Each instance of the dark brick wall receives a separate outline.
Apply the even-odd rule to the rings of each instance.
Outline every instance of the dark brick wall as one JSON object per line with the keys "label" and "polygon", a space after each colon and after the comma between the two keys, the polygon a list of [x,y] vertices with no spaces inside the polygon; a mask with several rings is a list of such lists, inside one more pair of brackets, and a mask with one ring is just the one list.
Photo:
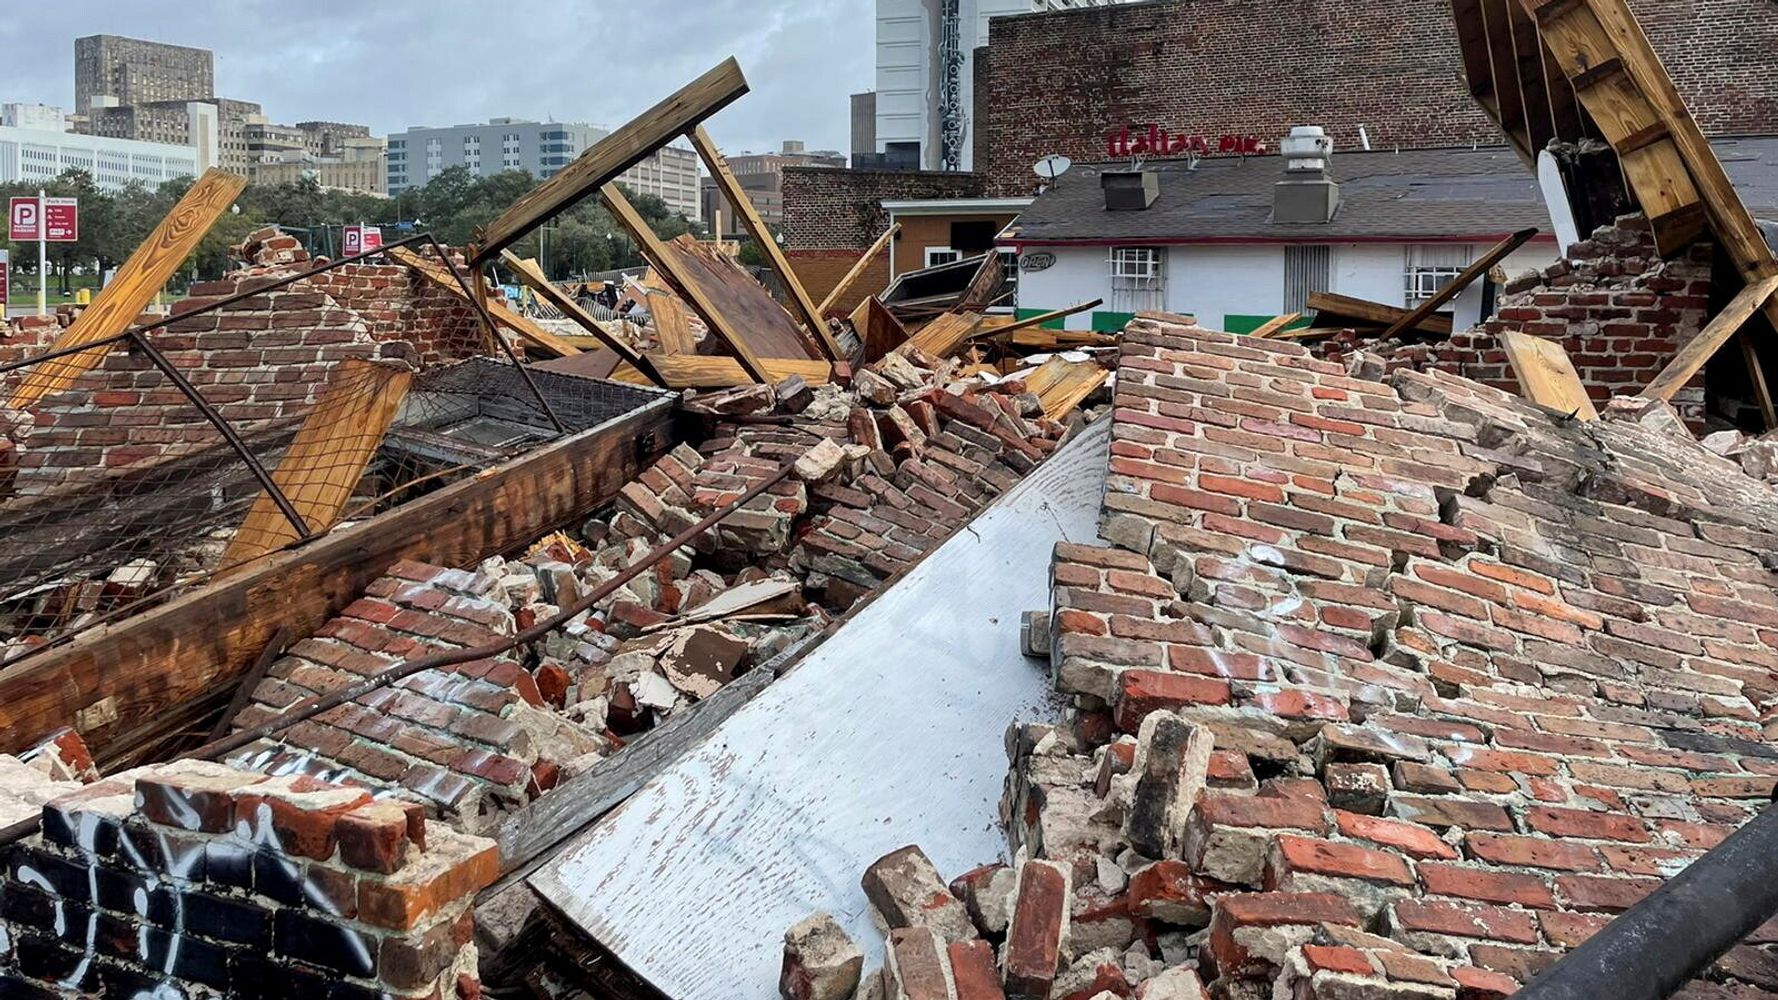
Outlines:
{"label": "dark brick wall", "polygon": [[[1425,147],[1505,140],[1468,95],[1449,5],[1441,0],[1303,0],[1288,4],[1257,4],[1242,0],[1158,0],[1147,3],[995,19],[976,83],[976,169],[989,177],[989,195],[1022,194],[1033,182],[1029,166],[1044,154],[1059,152],[1078,160],[1103,160],[1106,134],[1122,125],[1155,123],[1194,135],[1252,134],[1274,143],[1294,124],[1319,124],[1329,129],[1340,148],[1356,147],[1361,123],[1376,146]],[[1778,45],[1778,6],[1768,0],[1631,0],[1705,129],[1722,134],[1778,131],[1778,64],[1769,55]]]}
{"label": "dark brick wall", "polygon": [[861,250],[872,244],[889,224],[881,206],[881,201],[983,197],[983,178],[980,174],[919,171],[865,171],[791,167],[784,170],[784,235],[788,250]]}

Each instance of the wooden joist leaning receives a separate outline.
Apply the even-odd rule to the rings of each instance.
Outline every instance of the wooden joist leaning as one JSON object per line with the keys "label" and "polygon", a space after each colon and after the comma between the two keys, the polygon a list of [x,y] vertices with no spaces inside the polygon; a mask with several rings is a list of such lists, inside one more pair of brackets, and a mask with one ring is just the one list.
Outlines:
{"label": "wooden joist leaning", "polygon": [[1278,316],[1251,331],[1248,335],[1258,339],[1266,339],[1282,331],[1300,319],[1302,314],[1298,311]]}
{"label": "wooden joist leaning", "polygon": [[[314,534],[325,532],[338,521],[406,395],[413,374],[409,366],[349,358],[333,369],[324,395],[309,412],[273,473],[274,482]],[[233,567],[298,540],[298,531],[269,496],[261,492],[224,553],[222,566]]]}
{"label": "wooden joist leaning", "polygon": [[[1328,326],[1327,320],[1336,317],[1388,328],[1414,315],[1406,309],[1330,292],[1314,292],[1308,297],[1307,306],[1317,313],[1316,326]],[[1449,337],[1454,324],[1449,316],[1435,314],[1426,316],[1414,324],[1413,329],[1419,332]]]}
{"label": "wooden joist leaning", "polygon": [[[580,348],[508,308],[503,302],[490,298],[483,303],[496,324],[511,331],[529,343],[557,356],[567,356],[582,353]],[[462,287],[444,263],[424,257],[407,247],[389,249],[386,254],[393,260],[418,272],[423,278],[461,300],[473,306]]]}
{"label": "wooden joist leaning", "polygon": [[724,199],[730,204],[744,226],[784,284],[792,313],[806,325],[817,356],[825,355],[828,361],[839,361],[841,352],[820,311],[801,284],[772,233],[761,218],[720,152],[703,127],[699,124],[687,136],[703,160]]}
{"label": "wooden joist leaning", "polygon": [[1577,372],[1563,347],[1555,341],[1516,331],[1501,332],[1499,339],[1521,387],[1523,396],[1533,402],[1565,414],[1571,414],[1584,421],[1596,420],[1599,415]]}
{"label": "wooden joist leaning", "polygon": [[556,287],[533,261],[522,259],[508,251],[502,251],[501,258],[525,285],[596,339],[605,347],[649,377],[655,385],[666,386],[650,362],[633,347],[605,329],[570,296]]}
{"label": "wooden joist leaning", "polygon": [[547,219],[600,190],[625,171],[748,92],[748,84],[734,58],[728,59],[603,139],[514,204],[481,232],[472,261],[475,265],[486,262]]}
{"label": "wooden joist leaning", "polygon": [[1390,325],[1383,335],[1385,339],[1399,336],[1409,330],[1418,329],[1440,309],[1458,296],[1461,292],[1526,243],[1539,232],[1533,227],[1515,232],[1497,244],[1472,263],[1432,296],[1422,302],[1412,311]]}
{"label": "wooden joist leaning", "polygon": [[[50,346],[48,350],[60,350],[104,340],[126,331],[191,254],[216,221],[229,209],[246,184],[246,179],[213,167],[196,182],[116,272],[94,300]],[[76,378],[100,364],[106,351],[95,348],[30,366],[6,405],[21,410],[71,385]]]}
{"label": "wooden joist leaning", "polygon": [[818,310],[822,316],[828,315],[840,307],[878,255],[884,252],[898,235],[902,226],[897,223],[889,228],[859,259],[819,305]]}
{"label": "wooden joist leaning", "polygon": [[1767,306],[1778,291],[1778,275],[1750,284],[1680,350],[1674,359],[1640,393],[1646,397],[1670,401],[1675,393],[1693,378],[1730,337],[1734,336],[1753,313]]}

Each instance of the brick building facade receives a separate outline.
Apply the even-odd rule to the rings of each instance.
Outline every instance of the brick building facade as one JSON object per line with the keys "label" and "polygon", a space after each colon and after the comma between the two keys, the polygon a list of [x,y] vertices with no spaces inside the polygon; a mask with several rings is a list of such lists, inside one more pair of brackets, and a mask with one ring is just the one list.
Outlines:
{"label": "brick building facade", "polygon": [[[1106,160],[1107,134],[1122,127],[1155,123],[1172,131],[1204,136],[1249,135],[1273,145],[1294,125],[1315,124],[1327,128],[1339,148],[1358,148],[1362,125],[1374,147],[1430,147],[1506,141],[1468,94],[1449,4],[1419,0],[1311,1],[1285,5],[1257,5],[1239,0],[1158,0],[1152,3],[1086,8],[996,19],[976,66],[976,169],[988,178],[988,195],[1027,194],[1035,180],[1030,167],[1039,157],[1056,152],[1084,162]],[[1778,75],[1768,54],[1778,42],[1778,9],[1765,0],[1631,0],[1634,8],[1698,120],[1712,134],[1778,132]]]}
{"label": "brick building facade", "polygon": [[[818,301],[831,291],[889,225],[888,215],[882,206],[883,201],[978,198],[983,195],[984,182],[980,174],[955,172],[846,170],[805,167],[785,167],[783,180],[784,210],[783,230],[787,257],[809,294]],[[858,285],[867,292],[881,291],[890,278],[890,264],[887,255],[882,255]],[[852,309],[857,301],[837,303],[837,308]]]}

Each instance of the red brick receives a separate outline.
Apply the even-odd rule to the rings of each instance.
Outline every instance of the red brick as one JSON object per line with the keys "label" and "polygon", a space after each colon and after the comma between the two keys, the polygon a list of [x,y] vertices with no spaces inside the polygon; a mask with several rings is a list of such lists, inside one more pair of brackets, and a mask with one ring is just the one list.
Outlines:
{"label": "red brick", "polygon": [[1429,862],[1421,864],[1418,872],[1428,894],[1446,895],[1502,904],[1517,904],[1536,909],[1554,909],[1556,904],[1549,887],[1542,879],[1523,873],[1490,871],[1451,864]]}
{"label": "red brick", "polygon": [[1327,946],[1310,944],[1303,946],[1303,956],[1311,971],[1324,971],[1368,976],[1375,974],[1375,968],[1365,953],[1354,948],[1342,946]]}
{"label": "red brick", "polygon": [[1565,875],[1556,878],[1557,890],[1569,908],[1585,911],[1618,912],[1627,909],[1661,885],[1661,880],[1648,878],[1612,878],[1582,875]]}
{"label": "red brick", "polygon": [[1135,732],[1140,726],[1141,720],[1154,711],[1173,710],[1190,705],[1225,705],[1231,701],[1230,687],[1227,681],[1193,675],[1136,669],[1123,672],[1120,678],[1120,690],[1115,709],[1115,718],[1119,728],[1126,732]]}
{"label": "red brick", "polygon": [[1539,943],[1538,929],[1532,913],[1493,906],[1464,904],[1427,899],[1398,900],[1392,907],[1393,925],[1403,931],[1432,933],[1526,944]]}
{"label": "red brick", "polygon": [[900,993],[908,1000],[950,1000],[951,995],[946,972],[946,954],[942,940],[928,927],[892,929],[888,935],[888,964],[900,986]]}
{"label": "red brick", "polygon": [[385,874],[391,874],[400,870],[404,862],[408,842],[409,819],[406,810],[393,803],[376,802],[363,805],[339,817],[336,828],[342,861],[353,868]]}
{"label": "red brick", "polygon": [[1458,984],[1456,1000],[1504,1000],[1518,991],[1519,983],[1509,976],[1473,966],[1457,966],[1449,970],[1449,974]]}
{"label": "red brick", "polygon": [[1242,928],[1326,924],[1354,927],[1362,926],[1362,918],[1349,902],[1340,896],[1323,893],[1300,893],[1269,892],[1233,894],[1221,897],[1215,905],[1211,922],[1208,949],[1218,976],[1243,977],[1252,972],[1263,971],[1265,963],[1249,953],[1244,945],[1237,941],[1235,931]]}
{"label": "red brick", "polygon": [[1364,840],[1401,851],[1414,858],[1454,860],[1458,857],[1457,851],[1428,828],[1407,822],[1380,818],[1351,812],[1335,811],[1335,817],[1340,832],[1350,838]]}
{"label": "red brick", "polygon": [[1211,903],[1222,894],[1235,890],[1231,885],[1194,873],[1184,861],[1167,859],[1155,862],[1139,870],[1130,878],[1127,893],[1131,911],[1139,916],[1175,925],[1196,927],[1208,924]]}
{"label": "red brick", "polygon": [[993,947],[987,940],[951,941],[947,947],[956,991],[956,1000],[1003,1000],[1003,994],[996,967]]}
{"label": "red brick", "polygon": [[1631,842],[1645,842],[1651,838],[1640,820],[1626,815],[1547,807],[1535,807],[1527,811],[1526,818],[1532,829],[1557,837],[1566,837],[1613,840]]}
{"label": "red brick", "polygon": [[1208,794],[1201,797],[1191,816],[1192,825],[1205,829],[1217,827],[1292,829],[1326,833],[1329,825],[1324,804],[1314,799],[1263,794],[1258,795]]}
{"label": "red brick", "polygon": [[1281,834],[1275,841],[1267,873],[1267,887],[1283,885],[1292,874],[1301,873],[1343,878],[1355,878],[1410,886],[1415,884],[1414,876],[1406,863],[1397,855],[1353,845]]}
{"label": "red brick", "polygon": [[1016,900],[1003,956],[1004,983],[1009,1000],[1046,1000],[1061,960],[1061,935],[1071,902],[1067,870],[1059,865],[1034,860],[1026,863],[1020,871]]}
{"label": "red brick", "polygon": [[1466,842],[1470,854],[1477,859],[1501,865],[1533,867],[1572,871],[1594,871],[1601,867],[1595,850],[1587,845],[1530,837],[1478,833],[1469,834]]}

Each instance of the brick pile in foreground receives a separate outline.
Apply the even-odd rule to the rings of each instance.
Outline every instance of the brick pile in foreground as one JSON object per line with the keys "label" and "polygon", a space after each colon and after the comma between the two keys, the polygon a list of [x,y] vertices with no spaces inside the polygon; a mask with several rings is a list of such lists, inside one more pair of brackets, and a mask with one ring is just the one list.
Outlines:
{"label": "brick pile in foreground", "polygon": [[[1053,559],[1049,651],[1055,683],[1076,705],[1066,726],[1015,726],[1003,812],[1017,864],[964,873],[944,893],[937,872],[906,878],[921,908],[887,906],[872,885],[911,868],[898,854],[874,864],[864,886],[892,931],[886,974],[867,976],[860,995],[931,996],[920,983],[950,983],[959,996],[1038,998],[1479,1000],[1507,995],[1734,830],[1771,799],[1778,770],[1778,533],[1778,493],[1700,446],[1666,405],[1621,399],[1598,424],[1564,423],[1499,390],[1435,371],[1361,380],[1297,347],[1143,319],[1126,330],[1116,393],[1109,480],[1098,545],[1058,545]],[[1764,927],[1682,994],[1697,998],[1778,996],[1778,928]],[[971,993],[961,989],[980,937],[996,944],[998,974]],[[970,916],[962,928],[936,918],[954,903]]]}

